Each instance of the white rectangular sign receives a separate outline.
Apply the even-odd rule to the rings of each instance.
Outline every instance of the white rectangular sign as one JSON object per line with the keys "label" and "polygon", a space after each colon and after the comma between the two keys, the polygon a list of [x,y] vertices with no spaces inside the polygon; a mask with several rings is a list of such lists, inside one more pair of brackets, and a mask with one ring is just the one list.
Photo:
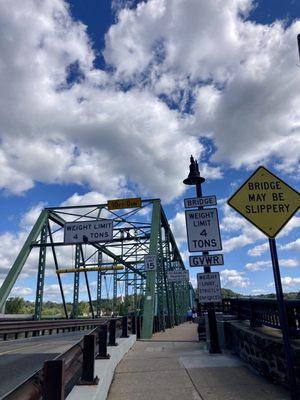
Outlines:
{"label": "white rectangular sign", "polygon": [[217,208],[211,208],[209,209],[195,210],[191,210],[185,211],[186,223],[188,242],[188,247],[190,252],[209,251],[215,251],[222,250],[221,238],[220,235]]}
{"label": "white rectangular sign", "polygon": [[207,303],[222,302],[220,276],[218,272],[211,273],[198,273],[197,276],[198,289],[199,303]]}
{"label": "white rectangular sign", "polygon": [[221,254],[207,254],[209,255],[204,255],[190,256],[189,258],[190,266],[193,267],[203,266],[218,265],[223,265],[224,263],[223,255]]}
{"label": "white rectangular sign", "polygon": [[154,255],[145,255],[144,258],[144,270],[147,271],[155,271],[156,269],[157,261],[157,257]]}
{"label": "white rectangular sign", "polygon": [[190,198],[184,199],[184,204],[185,208],[195,208],[199,207],[212,206],[217,205],[217,203],[216,196],[214,195],[210,196],[205,196],[197,198]]}
{"label": "white rectangular sign", "polygon": [[185,270],[178,270],[176,271],[168,271],[167,276],[168,281],[170,282],[174,282],[181,283],[179,282],[189,281],[189,271]]}
{"label": "white rectangular sign", "polygon": [[64,242],[71,244],[81,243],[104,242],[111,241],[113,238],[113,220],[98,220],[96,221],[90,221],[66,222],[64,226]]}

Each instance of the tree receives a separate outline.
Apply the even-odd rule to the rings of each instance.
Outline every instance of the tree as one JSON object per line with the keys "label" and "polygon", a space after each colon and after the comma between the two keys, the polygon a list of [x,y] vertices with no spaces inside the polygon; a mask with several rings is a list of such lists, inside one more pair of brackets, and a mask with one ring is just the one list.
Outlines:
{"label": "tree", "polygon": [[240,297],[240,294],[239,294],[235,292],[230,289],[225,288],[221,288],[221,293],[223,298],[231,298]]}
{"label": "tree", "polygon": [[78,315],[81,316],[88,316],[89,314],[89,303],[82,301],[78,303]]}
{"label": "tree", "polygon": [[6,314],[17,314],[24,313],[25,305],[25,300],[21,297],[10,297],[6,302],[5,310]]}

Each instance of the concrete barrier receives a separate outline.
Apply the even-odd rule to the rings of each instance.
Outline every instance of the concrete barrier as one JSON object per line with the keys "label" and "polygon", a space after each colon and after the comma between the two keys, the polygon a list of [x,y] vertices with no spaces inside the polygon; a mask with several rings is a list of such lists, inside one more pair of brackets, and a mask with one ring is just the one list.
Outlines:
{"label": "concrete barrier", "polygon": [[108,351],[110,355],[110,359],[104,360],[95,360],[95,375],[97,375],[99,379],[98,385],[92,386],[75,386],[66,399],[69,400],[80,400],[84,399],[93,400],[106,400],[111,383],[113,379],[115,369],[117,365],[134,344],[136,341],[136,335],[130,335],[129,338],[118,338],[117,340],[118,346],[114,346],[108,347]]}

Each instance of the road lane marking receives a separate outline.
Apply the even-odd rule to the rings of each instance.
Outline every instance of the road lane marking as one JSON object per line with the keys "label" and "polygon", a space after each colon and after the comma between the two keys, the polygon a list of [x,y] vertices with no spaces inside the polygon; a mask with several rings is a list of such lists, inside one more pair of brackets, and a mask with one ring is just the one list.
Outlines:
{"label": "road lane marking", "polygon": [[[19,348],[6,351],[0,353],[0,356],[6,354],[13,352],[18,352],[16,351],[27,349],[31,349],[29,348],[34,346],[32,346],[28,345],[30,346],[21,347]],[[38,345],[34,345],[35,349],[37,347],[45,346],[45,344],[42,344]]]}

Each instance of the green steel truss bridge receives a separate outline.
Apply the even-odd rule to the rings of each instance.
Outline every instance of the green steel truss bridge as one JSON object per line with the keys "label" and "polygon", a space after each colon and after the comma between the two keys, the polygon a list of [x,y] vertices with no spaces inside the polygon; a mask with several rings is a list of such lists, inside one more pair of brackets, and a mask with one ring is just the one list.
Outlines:
{"label": "green steel truss bridge", "polygon": [[[92,318],[101,318],[104,298],[111,297],[114,309],[117,299],[121,296],[124,307],[124,313],[128,312],[129,300],[133,303],[134,313],[143,317],[141,338],[150,338],[152,334],[154,316],[158,317],[160,329],[173,326],[182,321],[191,303],[190,298],[193,294],[193,290],[189,282],[172,283],[168,281],[168,272],[184,270],[185,266],[159,199],[145,199],[140,208],[109,210],[107,204],[57,207],[44,209],[39,216],[7,276],[0,290],[0,307],[3,307],[18,277],[27,264],[35,262],[37,273],[34,319],[38,320],[42,318],[43,301],[46,273],[56,275],[66,318],[77,318],[80,291],[85,284]],[[108,242],[101,242],[68,244],[64,242],[64,225],[68,222],[100,221],[106,219],[113,220],[113,239]],[[144,255],[154,255],[158,258],[156,271],[144,271]],[[66,279],[69,279],[68,290],[72,289],[72,312],[68,315],[65,297]],[[89,280],[91,276],[95,277],[92,284]]]}

